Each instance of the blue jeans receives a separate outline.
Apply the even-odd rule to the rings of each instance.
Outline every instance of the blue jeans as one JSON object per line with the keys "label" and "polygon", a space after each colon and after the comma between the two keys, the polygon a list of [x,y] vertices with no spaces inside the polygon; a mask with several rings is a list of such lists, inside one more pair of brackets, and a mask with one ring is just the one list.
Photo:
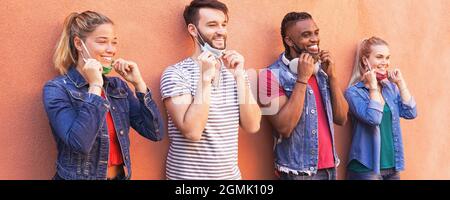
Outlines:
{"label": "blue jeans", "polygon": [[358,172],[354,172],[350,170],[347,171],[347,179],[350,180],[400,180],[400,175],[398,171],[394,171],[396,170],[393,168],[389,169],[385,169],[380,171],[382,172],[380,174],[376,174],[372,171],[368,172],[361,172],[363,173]]}
{"label": "blue jeans", "polygon": [[308,174],[304,173],[303,174],[301,173],[297,175],[292,173],[289,173],[279,172],[280,176],[280,180],[336,180],[336,168],[328,168],[326,169],[321,169],[316,172],[318,173],[309,176]]}

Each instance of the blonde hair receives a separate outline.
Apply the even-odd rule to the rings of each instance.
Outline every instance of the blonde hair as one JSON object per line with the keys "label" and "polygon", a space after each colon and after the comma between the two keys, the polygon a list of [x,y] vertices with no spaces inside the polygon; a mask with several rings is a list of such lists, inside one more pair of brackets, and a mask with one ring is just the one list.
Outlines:
{"label": "blonde hair", "polygon": [[83,40],[100,25],[110,23],[108,24],[113,24],[112,20],[105,16],[99,13],[92,11],[85,11],[79,14],[75,12],[68,15],[64,21],[63,30],[59,39],[56,45],[56,49],[53,58],[54,65],[57,70],[62,74],[66,74],[71,65],[76,64],[78,60],[78,54],[74,44],[74,38],[78,37]]}
{"label": "blonde hair", "polygon": [[358,46],[356,52],[355,60],[351,77],[349,83],[348,87],[352,86],[361,80],[361,76],[366,72],[366,68],[363,62],[363,57],[364,57],[368,58],[372,50],[371,47],[375,45],[384,45],[388,46],[388,43],[382,39],[374,36],[371,37],[363,40],[358,44]]}

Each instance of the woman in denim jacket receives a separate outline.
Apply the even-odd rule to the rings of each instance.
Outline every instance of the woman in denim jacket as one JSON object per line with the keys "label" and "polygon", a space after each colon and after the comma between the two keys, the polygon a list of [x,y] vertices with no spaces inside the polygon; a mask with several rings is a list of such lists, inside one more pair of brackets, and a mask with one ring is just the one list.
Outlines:
{"label": "woman in denim jacket", "polygon": [[353,136],[347,169],[347,179],[376,180],[395,180],[400,179],[399,172],[404,170],[404,163],[403,146],[400,125],[400,117],[407,119],[412,119],[416,117],[416,104],[408,89],[405,81],[399,69],[389,69],[390,60],[390,54],[388,44],[382,39],[375,37],[363,40],[358,49],[352,76],[349,86],[345,93],[349,106],[352,118],[353,130]]}
{"label": "woman in denim jacket", "polygon": [[[52,131],[57,144],[58,154],[56,165],[57,172],[53,178],[57,180],[64,179],[99,179],[122,180],[131,178],[130,146],[129,133],[130,126],[143,136],[154,141],[160,141],[164,134],[163,123],[160,113],[155,103],[152,99],[150,92],[143,80],[136,63],[122,59],[113,60],[116,50],[117,40],[112,21],[102,14],[90,11],[86,11],[82,13],[71,13],[65,20],[63,31],[58,42],[54,58],[54,63],[61,75],[47,82],[43,91],[43,100]],[[105,76],[113,69],[125,80],[133,85],[136,91],[136,96],[124,81],[117,77],[109,77]]]}

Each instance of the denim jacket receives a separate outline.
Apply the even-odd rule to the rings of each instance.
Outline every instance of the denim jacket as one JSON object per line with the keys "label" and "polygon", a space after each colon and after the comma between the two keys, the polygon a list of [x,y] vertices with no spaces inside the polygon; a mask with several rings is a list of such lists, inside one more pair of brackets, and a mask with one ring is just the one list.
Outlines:
{"label": "denim jacket", "polygon": [[[275,165],[278,170],[284,172],[297,174],[301,173],[305,173],[309,175],[316,174],[318,169],[318,119],[316,105],[315,96],[311,87],[307,84],[303,111],[300,119],[289,138],[283,138],[274,130],[273,134],[276,138],[277,141],[274,148],[275,158]],[[321,68],[316,75],[318,85],[323,101],[331,133],[331,136],[333,147],[332,147],[335,160],[335,167],[340,163],[335,149],[334,140],[334,132],[331,99],[328,76]],[[281,87],[283,88],[287,98],[290,98],[295,85],[297,76],[290,71],[288,64],[282,61],[283,54],[281,54],[278,60],[270,66],[268,68],[277,79]]]}
{"label": "denim jacket", "polygon": [[142,136],[154,141],[162,140],[164,134],[163,123],[160,113],[155,103],[152,99],[150,90],[145,94],[136,92],[137,99],[125,82],[116,77],[104,77],[106,100],[98,95],[88,93],[88,84],[75,67],[71,67],[66,75],[59,76],[45,84],[43,91],[43,102],[57,146],[58,152],[56,164],[57,174],[64,179],[106,179],[109,156],[109,137],[106,124],[106,115],[109,110],[113,120],[127,174],[127,179],[131,178],[131,171],[129,129],[131,125]]}
{"label": "denim jacket", "polygon": [[[370,99],[369,95],[369,91],[365,86],[363,82],[360,82],[348,88],[345,93],[345,97],[348,102],[352,118],[353,130],[353,136],[349,158],[349,162],[355,159],[367,167],[373,170],[376,174],[380,174],[380,163],[381,139],[379,126],[381,123],[383,112],[383,106],[379,103]],[[407,119],[413,119],[417,116],[416,105],[413,97],[407,102],[403,102],[398,89],[394,83],[386,80],[382,82],[382,95],[387,105],[391,111],[392,117],[392,129],[394,149],[395,169],[397,171],[404,170],[404,158],[403,145],[400,124],[400,117]]]}

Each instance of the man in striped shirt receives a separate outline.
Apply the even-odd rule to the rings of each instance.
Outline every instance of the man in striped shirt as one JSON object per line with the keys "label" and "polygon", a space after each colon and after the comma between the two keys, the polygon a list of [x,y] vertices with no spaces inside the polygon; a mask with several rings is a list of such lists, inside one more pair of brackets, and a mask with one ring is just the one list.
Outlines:
{"label": "man in striped shirt", "polygon": [[225,50],[227,36],[228,10],[226,5],[216,0],[194,0],[185,8],[184,16],[188,31],[194,40],[195,51],[191,56],[176,64],[167,68],[161,78],[161,84],[160,88],[163,101],[168,113],[168,127],[170,143],[166,166],[166,173],[167,179],[241,179],[241,174],[238,165],[238,136],[239,124],[246,132],[255,133],[260,129],[261,112],[250,90],[248,79],[244,69],[244,57],[234,50]]}

